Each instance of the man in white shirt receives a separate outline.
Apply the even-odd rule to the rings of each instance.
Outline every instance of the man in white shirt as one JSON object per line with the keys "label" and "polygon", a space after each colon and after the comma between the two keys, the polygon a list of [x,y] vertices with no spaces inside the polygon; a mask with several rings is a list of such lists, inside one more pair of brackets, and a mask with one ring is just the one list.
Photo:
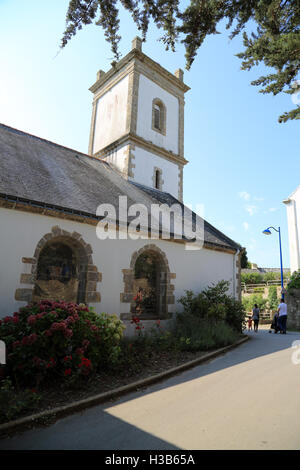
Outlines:
{"label": "man in white shirt", "polygon": [[286,330],[287,314],[287,304],[285,303],[283,298],[282,298],[278,307],[278,316],[279,314],[278,320],[278,324],[281,333],[286,334]]}

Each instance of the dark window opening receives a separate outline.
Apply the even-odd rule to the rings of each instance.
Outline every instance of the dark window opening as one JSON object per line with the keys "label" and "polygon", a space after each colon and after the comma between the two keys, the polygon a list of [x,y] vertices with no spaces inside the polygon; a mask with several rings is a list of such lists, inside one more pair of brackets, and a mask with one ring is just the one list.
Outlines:
{"label": "dark window opening", "polygon": [[161,130],[161,109],[159,105],[155,105],[154,108],[154,125],[155,129],[160,130]]}
{"label": "dark window opening", "polygon": [[160,189],[161,187],[161,172],[158,170],[156,170],[155,175],[155,187],[156,189]]}
{"label": "dark window opening", "polygon": [[145,318],[159,318],[166,312],[166,292],[164,278],[162,272],[162,264],[158,255],[150,251],[139,256],[136,262],[134,270],[134,292],[135,296],[132,313],[143,316]]}
{"label": "dark window opening", "polygon": [[53,243],[45,247],[41,253],[38,261],[37,280],[45,280],[43,281],[55,280],[66,283],[72,278],[77,277],[76,260],[72,249],[63,243]]}

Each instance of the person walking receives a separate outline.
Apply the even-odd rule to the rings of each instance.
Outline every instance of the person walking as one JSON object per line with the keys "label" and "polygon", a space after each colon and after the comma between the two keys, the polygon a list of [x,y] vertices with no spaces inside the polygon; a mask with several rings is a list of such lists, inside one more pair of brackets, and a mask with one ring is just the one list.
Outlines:
{"label": "person walking", "polygon": [[285,334],[286,334],[287,313],[287,305],[284,300],[284,298],[281,298],[280,304],[278,306],[278,326],[280,330],[280,333]]}
{"label": "person walking", "polygon": [[254,331],[256,332],[258,331],[259,315],[260,311],[257,304],[255,304],[253,309],[252,312],[252,317],[254,324]]}

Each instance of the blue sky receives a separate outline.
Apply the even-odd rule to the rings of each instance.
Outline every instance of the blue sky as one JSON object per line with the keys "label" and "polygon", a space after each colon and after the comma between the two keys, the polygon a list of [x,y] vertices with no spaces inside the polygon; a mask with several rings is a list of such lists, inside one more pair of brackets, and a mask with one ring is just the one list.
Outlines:
{"label": "blue sky", "polygon": [[[240,60],[234,55],[243,49],[241,37],[229,42],[228,35],[221,24],[222,34],[208,38],[200,50],[190,72],[185,71],[185,82],[192,88],[186,95],[185,118],[185,156],[189,163],[184,170],[184,201],[190,205],[203,204],[205,218],[230,237],[247,248],[248,258],[260,266],[279,267],[278,235],[271,237],[262,236],[262,230],[269,226],[282,227],[283,267],[289,267],[289,259],[286,209],[282,202],[300,183],[299,133],[300,123],[295,120],[282,125],[277,122],[278,116],[293,107],[291,96],[285,94],[275,97],[258,93],[258,89],[249,83],[265,72],[262,66],[249,72],[240,70]],[[83,152],[87,152],[91,114],[92,94],[87,89],[94,83],[98,69],[108,70],[113,59],[109,44],[105,42],[103,30],[95,25],[87,26],[59,53],[59,46],[65,22],[68,0],[37,1],[31,0],[0,0],[0,122]],[[171,72],[185,67],[184,48],[179,44],[175,53],[165,51],[163,44],[158,41],[161,32],[151,26],[143,51]],[[139,34],[129,15],[121,9],[121,37],[120,50],[123,56],[130,50],[132,38]]]}

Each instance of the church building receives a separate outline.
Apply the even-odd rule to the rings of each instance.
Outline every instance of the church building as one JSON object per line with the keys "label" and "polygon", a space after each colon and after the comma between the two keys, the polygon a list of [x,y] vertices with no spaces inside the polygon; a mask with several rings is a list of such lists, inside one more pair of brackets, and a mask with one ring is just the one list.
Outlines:
{"label": "church building", "polygon": [[[87,304],[100,313],[117,314],[124,322],[130,335],[132,315],[136,308],[135,294],[140,291],[143,298],[141,317],[146,328],[159,318],[163,323],[179,310],[178,298],[187,290],[199,292],[206,287],[221,280],[230,281],[230,295],[240,299],[240,258],[241,246],[215,228],[194,212],[189,211],[191,228],[202,227],[202,244],[197,249],[192,238],[176,236],[181,223],[174,223],[178,214],[188,211],[183,202],[183,169],[187,162],[184,155],[184,95],[190,88],[183,82],[183,71],[179,69],[173,74],[143,53],[141,39],[134,38],[130,52],[107,72],[100,70],[92,87],[93,101],[88,155],[4,125],[0,123],[0,292],[1,304],[0,317],[11,314],[26,303],[43,299],[62,300]],[[167,220],[160,213],[156,218],[156,236],[148,236],[152,230],[137,223],[131,208],[138,208],[140,213],[173,206],[180,209],[170,225],[170,237],[164,236]],[[133,236],[128,236],[127,230],[130,224],[138,228]],[[120,202],[126,204],[126,219],[120,208]],[[155,220],[149,216],[145,222]]]}

